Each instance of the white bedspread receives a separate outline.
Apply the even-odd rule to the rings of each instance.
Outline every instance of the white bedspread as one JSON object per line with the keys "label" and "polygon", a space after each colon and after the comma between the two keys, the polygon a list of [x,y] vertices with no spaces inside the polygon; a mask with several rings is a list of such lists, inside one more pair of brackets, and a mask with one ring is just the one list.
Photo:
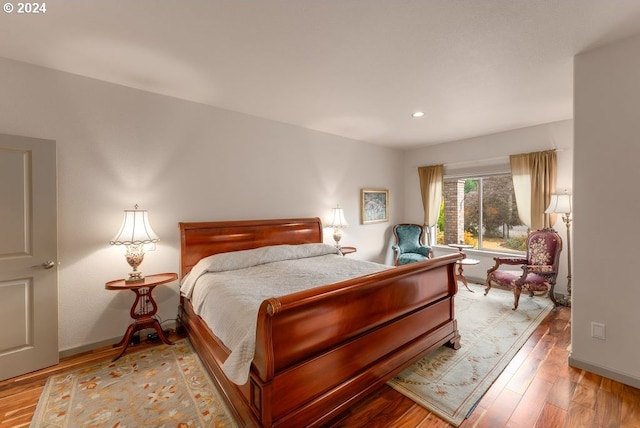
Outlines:
{"label": "white bedspread", "polygon": [[325,244],[305,244],[301,245],[282,245],[215,255],[201,260],[181,283],[181,293],[191,299],[195,312],[202,317],[211,329],[231,351],[222,368],[229,379],[239,385],[246,383],[254,354],[257,314],[261,303],[268,298],[282,296],[303,290],[387,269],[389,266],[344,257],[332,246]]}

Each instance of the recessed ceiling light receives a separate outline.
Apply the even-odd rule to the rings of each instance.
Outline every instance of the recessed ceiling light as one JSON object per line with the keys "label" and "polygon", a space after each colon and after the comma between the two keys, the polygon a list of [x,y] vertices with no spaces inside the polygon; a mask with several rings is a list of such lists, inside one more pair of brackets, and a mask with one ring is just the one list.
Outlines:
{"label": "recessed ceiling light", "polygon": [[413,115],[410,115],[414,118],[418,118],[423,117],[425,113],[421,111],[417,111],[411,114]]}

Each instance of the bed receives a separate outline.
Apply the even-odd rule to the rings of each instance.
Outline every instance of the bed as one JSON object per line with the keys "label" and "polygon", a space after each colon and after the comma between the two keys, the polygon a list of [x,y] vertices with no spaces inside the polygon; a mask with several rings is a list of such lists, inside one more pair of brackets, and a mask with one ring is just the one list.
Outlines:
{"label": "bed", "polygon": [[[255,328],[255,348],[246,383],[236,384],[222,370],[231,352],[196,313],[192,300],[181,294],[178,322],[186,331],[195,350],[221,390],[239,425],[273,427],[320,426],[330,421],[406,367],[439,346],[446,345],[458,350],[460,338],[454,314],[454,299],[457,289],[454,273],[455,263],[465,256],[457,253],[414,264],[390,268],[278,297],[266,298],[259,306]],[[181,278],[187,276],[200,260],[214,255],[233,252],[247,253],[254,249],[273,246],[298,246],[322,243],[323,234],[321,221],[317,218],[283,219],[180,223],[181,253]]]}

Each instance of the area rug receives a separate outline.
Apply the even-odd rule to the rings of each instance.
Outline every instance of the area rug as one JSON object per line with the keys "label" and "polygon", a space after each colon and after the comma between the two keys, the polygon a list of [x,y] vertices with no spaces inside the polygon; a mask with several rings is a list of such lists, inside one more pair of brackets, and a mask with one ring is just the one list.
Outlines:
{"label": "area rug", "polygon": [[183,338],[172,346],[162,345],[127,354],[115,362],[107,362],[50,377],[47,381],[31,424],[31,428],[58,427],[176,427],[180,428],[195,427],[233,427],[237,426],[222,398],[187,340]]}
{"label": "area rug", "polygon": [[455,312],[461,339],[461,348],[457,351],[446,347],[442,347],[429,354],[388,382],[390,386],[453,425],[459,426],[527,340],[532,333],[554,306],[547,297],[529,297],[523,293],[517,310],[513,311],[513,292],[494,288],[484,297],[484,287],[470,284],[474,293],[461,288],[455,298]]}

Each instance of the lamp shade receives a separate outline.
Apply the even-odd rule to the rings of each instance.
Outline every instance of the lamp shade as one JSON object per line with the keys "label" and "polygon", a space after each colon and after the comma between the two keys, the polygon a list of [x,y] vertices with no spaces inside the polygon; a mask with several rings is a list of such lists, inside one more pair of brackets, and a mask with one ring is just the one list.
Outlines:
{"label": "lamp shade", "polygon": [[566,214],[571,213],[571,195],[567,194],[552,194],[551,199],[549,205],[545,211],[546,214],[555,213],[559,213]]}
{"label": "lamp shade", "polygon": [[328,226],[330,227],[339,228],[344,228],[348,226],[348,224],[345,218],[343,209],[338,206],[337,207],[332,209],[332,217],[330,222]]}
{"label": "lamp shade", "polygon": [[110,242],[111,245],[134,245],[154,243],[159,241],[160,239],[151,228],[148,218],[148,211],[135,209],[136,210],[124,210],[124,219],[119,232],[114,236]]}

